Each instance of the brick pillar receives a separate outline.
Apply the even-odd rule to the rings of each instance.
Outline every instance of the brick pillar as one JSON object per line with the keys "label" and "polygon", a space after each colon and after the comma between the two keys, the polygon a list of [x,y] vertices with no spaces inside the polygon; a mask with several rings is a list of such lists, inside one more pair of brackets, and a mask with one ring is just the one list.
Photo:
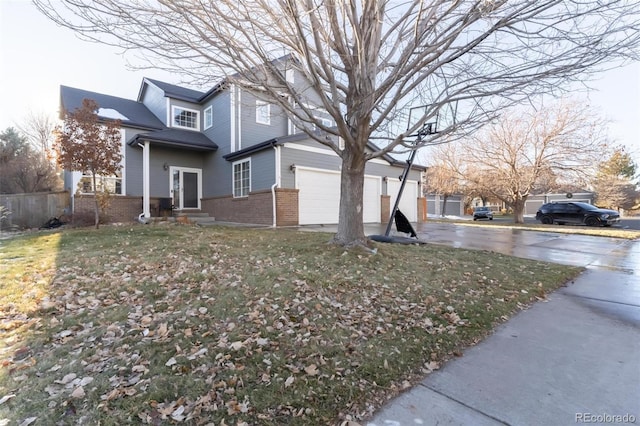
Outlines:
{"label": "brick pillar", "polygon": [[391,212],[390,199],[391,197],[388,195],[381,195],[381,223],[388,223],[390,216]]}
{"label": "brick pillar", "polygon": [[297,189],[283,188],[275,188],[276,196],[276,226],[297,226],[299,223],[298,196],[299,190]]}
{"label": "brick pillar", "polygon": [[427,220],[427,205],[426,198],[424,197],[420,197],[417,199],[418,205],[418,222],[426,222]]}

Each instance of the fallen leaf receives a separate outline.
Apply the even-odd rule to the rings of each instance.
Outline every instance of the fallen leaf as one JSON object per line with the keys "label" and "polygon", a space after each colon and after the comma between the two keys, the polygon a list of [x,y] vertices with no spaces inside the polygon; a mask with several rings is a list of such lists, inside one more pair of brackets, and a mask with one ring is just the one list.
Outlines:
{"label": "fallen leaf", "polygon": [[77,376],[75,373],[70,373],[66,375],[60,380],[54,382],[57,383],[65,385],[69,383],[74,380]]}
{"label": "fallen leaf", "polygon": [[285,387],[288,387],[292,385],[294,381],[295,380],[293,376],[290,376],[286,379],[285,383]]}
{"label": "fallen leaf", "polygon": [[313,376],[319,374],[319,372],[316,365],[314,364],[308,365],[310,366],[305,367],[304,371],[309,375]]}
{"label": "fallen leaf", "polygon": [[33,423],[37,420],[37,417],[29,417],[31,418],[27,418],[22,421],[19,426],[27,426]]}
{"label": "fallen leaf", "polygon": [[86,395],[83,387],[82,386],[78,386],[71,394],[71,397],[79,399],[84,398]]}
{"label": "fallen leaf", "polygon": [[0,399],[0,405],[9,400],[15,397],[17,395],[13,394],[9,394],[7,395],[6,395],[1,398]]}
{"label": "fallen leaf", "polygon": [[170,367],[176,364],[177,364],[176,358],[172,357],[165,363],[165,366]]}

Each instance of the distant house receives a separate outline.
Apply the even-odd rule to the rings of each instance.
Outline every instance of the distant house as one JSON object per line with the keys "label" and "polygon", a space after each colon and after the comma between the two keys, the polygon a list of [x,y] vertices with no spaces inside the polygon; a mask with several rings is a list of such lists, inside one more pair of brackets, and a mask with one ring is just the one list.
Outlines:
{"label": "distant house", "polygon": [[534,195],[530,195],[527,199],[525,205],[525,215],[535,215],[538,209],[545,203],[558,202],[583,202],[591,204],[594,204],[595,200],[595,193],[581,189],[573,190],[569,189],[568,191],[560,193],[550,193]]}
{"label": "distant house", "polygon": [[[298,131],[277,106],[260,100],[236,86],[223,81],[206,93],[146,78],[142,82],[136,101],[130,100],[61,85],[61,111],[75,111],[85,98],[96,100],[100,108],[98,114],[102,120],[121,119],[122,125],[123,169],[117,176],[104,176],[99,179],[100,184],[116,194],[105,214],[113,221],[129,221],[161,215],[160,207],[168,202],[175,212],[208,214],[217,220],[282,226],[312,224],[330,224],[338,222],[341,160],[333,151]],[[399,177],[406,163],[387,156],[367,162],[365,173],[363,219],[365,223],[387,222],[400,186]],[[423,166],[414,166],[410,172],[400,205],[402,212],[413,222],[426,219],[426,204],[419,191]],[[79,172],[65,172],[65,186],[73,195],[73,208],[75,212],[92,209],[92,181]],[[302,77],[291,73],[291,82]]]}

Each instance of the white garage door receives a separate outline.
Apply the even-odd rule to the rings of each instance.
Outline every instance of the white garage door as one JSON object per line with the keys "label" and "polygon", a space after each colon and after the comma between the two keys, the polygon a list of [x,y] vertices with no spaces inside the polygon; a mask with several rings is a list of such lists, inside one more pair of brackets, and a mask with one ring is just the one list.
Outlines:
{"label": "white garage door", "polygon": [[[418,186],[418,182],[416,181],[407,180],[398,208],[407,218],[411,222],[417,222],[417,208]],[[389,178],[387,184],[387,194],[390,195],[390,211],[392,210],[397,198],[401,183],[399,179],[395,179]]]}
{"label": "white garage door", "polygon": [[[338,224],[340,189],[340,172],[316,169],[309,169],[298,166],[296,170],[296,187],[299,191],[298,197],[299,225],[311,224]],[[371,176],[365,176],[364,191],[364,207],[363,222],[380,222],[380,201],[381,185],[379,177]]]}

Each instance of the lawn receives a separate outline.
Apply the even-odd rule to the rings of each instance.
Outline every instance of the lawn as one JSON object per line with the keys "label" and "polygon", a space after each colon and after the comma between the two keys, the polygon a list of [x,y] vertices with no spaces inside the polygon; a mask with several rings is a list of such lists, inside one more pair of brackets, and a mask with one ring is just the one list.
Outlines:
{"label": "lawn", "polygon": [[520,259],[492,253],[428,245],[416,246],[377,244],[377,252],[349,251],[328,244],[331,234],[281,230],[171,225],[135,225],[32,233],[0,242],[0,424],[104,424],[326,425],[364,421],[385,402],[488,335],[494,327],[576,276],[581,269]]}

